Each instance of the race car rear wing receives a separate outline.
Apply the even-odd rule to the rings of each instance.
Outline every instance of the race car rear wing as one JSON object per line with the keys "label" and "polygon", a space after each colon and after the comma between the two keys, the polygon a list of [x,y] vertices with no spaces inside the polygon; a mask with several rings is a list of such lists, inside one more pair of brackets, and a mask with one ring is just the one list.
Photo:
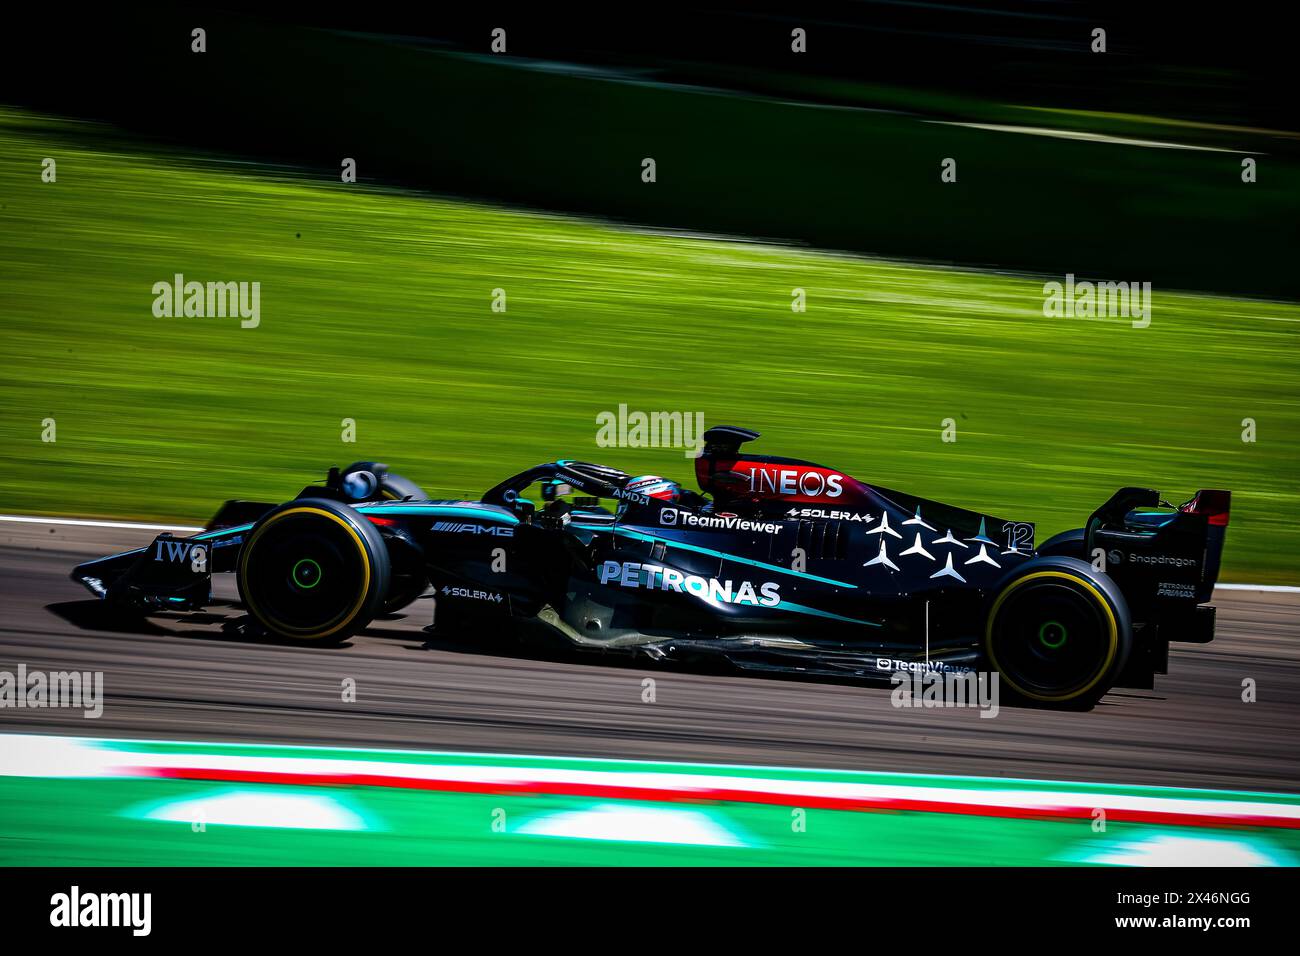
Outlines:
{"label": "race car rear wing", "polygon": [[1104,570],[1120,584],[1131,606],[1138,610],[1153,603],[1178,602],[1196,605],[1210,600],[1219,572],[1224,540],[1230,514],[1230,491],[1209,489],[1198,491],[1190,500],[1176,507],[1163,502],[1156,490],[1128,487],[1119,490],[1089,518],[1084,530],[1087,559],[1104,563]]}

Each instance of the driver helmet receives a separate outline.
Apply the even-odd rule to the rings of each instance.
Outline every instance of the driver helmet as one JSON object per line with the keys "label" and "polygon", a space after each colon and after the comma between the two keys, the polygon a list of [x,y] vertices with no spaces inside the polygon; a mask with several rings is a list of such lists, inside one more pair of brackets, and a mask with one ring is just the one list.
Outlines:
{"label": "driver helmet", "polygon": [[681,484],[663,478],[659,476],[646,475],[633,478],[624,486],[624,491],[644,495],[659,500],[670,502],[677,502],[682,494]]}
{"label": "driver helmet", "polygon": [[375,495],[379,488],[379,477],[373,472],[364,468],[346,473],[342,479],[342,487],[345,494],[351,501],[363,501],[368,500]]}

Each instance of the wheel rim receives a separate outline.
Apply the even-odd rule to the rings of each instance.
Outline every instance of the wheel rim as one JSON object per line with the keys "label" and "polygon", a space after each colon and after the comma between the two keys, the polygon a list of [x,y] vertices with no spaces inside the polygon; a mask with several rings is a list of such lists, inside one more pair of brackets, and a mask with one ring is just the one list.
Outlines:
{"label": "wheel rim", "polygon": [[1085,694],[1103,678],[1113,661],[1118,644],[1118,630],[1115,615],[1102,595],[1088,582],[1063,572],[1040,572],[1013,583],[998,600],[989,618],[988,647],[991,661],[1012,688],[1039,700],[1068,700]]}
{"label": "wheel rim", "polygon": [[291,585],[302,590],[309,590],[318,586],[323,576],[320,565],[313,558],[301,558],[294,566],[291,572]]}
{"label": "wheel rim", "polygon": [[1059,650],[1068,638],[1068,629],[1058,621],[1045,621],[1038,629],[1038,641],[1049,650]]}
{"label": "wheel rim", "polygon": [[242,569],[243,595],[251,610],[271,629],[303,638],[327,637],[346,625],[364,604],[370,584],[370,559],[361,538],[342,518],[319,509],[299,508],[273,515],[246,546]]}

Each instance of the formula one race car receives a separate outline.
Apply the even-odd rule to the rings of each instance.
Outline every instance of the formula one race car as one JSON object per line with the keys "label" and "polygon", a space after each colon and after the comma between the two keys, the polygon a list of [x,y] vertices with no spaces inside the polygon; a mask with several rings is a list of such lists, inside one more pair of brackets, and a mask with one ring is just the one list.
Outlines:
{"label": "formula one race car", "polygon": [[352,464],[282,505],[227,501],[204,532],[187,538],[160,535],[149,547],[81,564],[71,576],[108,602],[144,610],[198,610],[211,602],[211,573],[233,571],[252,626],[278,638],[304,642],[337,642],[434,589],[434,631],[474,636],[536,629],[582,649],[628,652],[663,661],[719,657],[743,669],[886,679],[898,671],[954,673],[993,670],[1018,698],[1050,705],[1089,706],[1112,686],[1151,688],[1156,673],[1165,673],[1169,641],[1210,642],[1214,631],[1215,608],[1207,606],[1217,577],[1229,511],[1229,492],[1203,489],[1181,507],[1168,506],[1153,489],[1123,488],[1079,527],[1036,546],[1034,525],[970,511],[863,483],[842,472],[803,461],[741,452],[757,433],[732,426],[708,429],[695,470],[703,495],[653,475],[636,478],[610,467],[566,460],[537,465],[498,484],[477,501],[429,500],[417,486],[371,461]]}

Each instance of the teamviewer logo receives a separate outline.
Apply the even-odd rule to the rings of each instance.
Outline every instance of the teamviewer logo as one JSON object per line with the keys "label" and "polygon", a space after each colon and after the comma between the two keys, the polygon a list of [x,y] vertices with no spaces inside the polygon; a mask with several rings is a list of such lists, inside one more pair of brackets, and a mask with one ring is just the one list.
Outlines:
{"label": "teamviewer logo", "polygon": [[660,512],[660,523],[663,525],[676,525],[678,521],[678,509],[674,508],[663,508]]}

